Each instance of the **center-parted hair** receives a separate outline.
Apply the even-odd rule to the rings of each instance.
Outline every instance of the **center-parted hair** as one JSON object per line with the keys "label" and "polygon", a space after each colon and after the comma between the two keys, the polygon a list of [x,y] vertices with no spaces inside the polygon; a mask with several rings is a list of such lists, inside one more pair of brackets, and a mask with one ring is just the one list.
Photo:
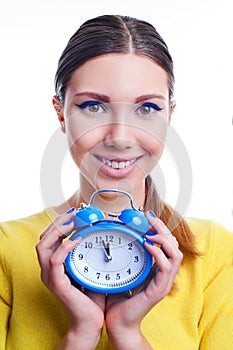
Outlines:
{"label": "center-parted hair", "polygon": [[55,78],[55,90],[60,102],[64,101],[66,89],[72,75],[76,69],[90,59],[103,55],[113,53],[131,53],[146,56],[151,59],[163,68],[167,72],[168,80],[168,86],[171,100],[173,95],[174,83],[173,62],[167,46],[163,39],[151,24],[135,18],[125,16],[113,15],[103,15],[89,20],[82,24],[70,39],[60,58]]}

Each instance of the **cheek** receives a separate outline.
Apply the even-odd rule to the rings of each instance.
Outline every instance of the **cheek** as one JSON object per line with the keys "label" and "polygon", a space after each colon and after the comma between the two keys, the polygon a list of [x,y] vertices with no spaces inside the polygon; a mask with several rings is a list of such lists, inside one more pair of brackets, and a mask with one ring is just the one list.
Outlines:
{"label": "cheek", "polygon": [[73,128],[68,128],[67,133],[68,143],[71,154],[74,160],[80,165],[84,158],[88,155],[89,151],[96,147],[96,146],[102,142],[102,137],[101,139],[102,132],[100,132],[99,128],[94,128],[93,130],[89,130],[84,132],[80,132],[80,129],[79,129],[72,127]]}
{"label": "cheek", "polygon": [[66,129],[69,145],[70,147],[76,144],[85,149],[86,148],[90,148],[89,146],[95,140],[98,135],[99,125],[94,125],[94,124],[91,119],[86,119],[76,115],[77,114],[73,114],[73,115],[66,119]]}
{"label": "cheek", "polygon": [[152,155],[157,159],[159,159],[164,148],[165,144],[166,137],[167,131],[167,126],[163,127],[157,128],[152,128],[149,130],[145,131],[141,131],[138,137],[138,138],[137,142]]}

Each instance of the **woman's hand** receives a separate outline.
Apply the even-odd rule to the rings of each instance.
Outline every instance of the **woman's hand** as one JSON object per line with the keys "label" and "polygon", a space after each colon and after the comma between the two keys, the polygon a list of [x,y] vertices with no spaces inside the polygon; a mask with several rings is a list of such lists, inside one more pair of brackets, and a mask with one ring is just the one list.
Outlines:
{"label": "woman's hand", "polygon": [[168,294],[172,287],[176,275],[179,269],[183,256],[178,247],[178,242],[161,220],[148,213],[147,213],[152,229],[158,234],[146,237],[155,244],[153,246],[145,243],[146,248],[153,255],[156,265],[156,273],[145,289],[131,298],[128,298],[123,295],[114,295],[108,296],[106,311],[106,324],[110,340],[116,349],[126,349],[128,350],[137,348],[146,349],[151,349],[151,347],[142,334],[140,330],[140,325],[142,320],[151,309],[153,307]]}
{"label": "woman's hand", "polygon": [[152,217],[147,214],[149,220],[152,228],[158,234],[148,237],[155,245],[152,246],[147,243],[144,244],[153,257],[156,263],[156,274],[144,290],[139,293],[132,298],[128,298],[121,294],[108,296],[106,304],[106,295],[89,292],[83,293],[73,286],[64,272],[64,268],[63,264],[68,252],[74,248],[78,241],[63,240],[71,231],[73,227],[73,222],[65,224],[71,220],[73,216],[73,212],[68,213],[61,215],[48,227],[41,236],[36,248],[41,269],[41,276],[42,280],[49,290],[59,298],[67,311],[72,325],[66,335],[56,349],[70,349],[74,350],[95,349],[99,340],[104,321],[104,314],[106,314],[106,322],[109,338],[115,349],[126,349],[128,350],[137,348],[146,349],[151,349],[150,345],[141,333],[140,326],[142,320],[149,311],[154,306],[169,293],[182,260],[182,254],[179,249],[177,241],[164,224],[157,218]]}
{"label": "woman's hand", "polygon": [[39,262],[41,269],[41,276],[42,280],[49,290],[60,299],[69,316],[71,326],[66,336],[56,349],[70,349],[74,350],[79,349],[95,349],[99,340],[104,321],[105,295],[89,292],[84,294],[72,285],[68,277],[64,272],[64,261],[69,251],[73,249],[78,241],[64,240],[64,238],[72,231],[73,225],[72,219],[74,214],[74,210],[59,216],[44,232],[41,236],[36,248]]}

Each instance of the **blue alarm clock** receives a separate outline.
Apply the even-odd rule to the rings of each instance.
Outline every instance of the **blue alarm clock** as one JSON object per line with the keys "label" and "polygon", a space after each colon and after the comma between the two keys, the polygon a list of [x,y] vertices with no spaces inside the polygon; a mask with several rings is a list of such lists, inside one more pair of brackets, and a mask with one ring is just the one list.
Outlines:
{"label": "blue alarm clock", "polygon": [[[74,226],[75,230],[70,239],[73,240],[80,239],[78,244],[67,256],[65,262],[66,273],[75,284],[95,292],[108,294],[128,292],[137,287],[145,280],[151,270],[152,264],[152,256],[144,246],[145,236],[149,227],[149,223],[143,212],[135,208],[130,194],[124,191],[112,189],[106,189],[94,192],[88,205],[82,204],[74,216]],[[92,204],[96,195],[103,192],[116,192],[128,196],[131,204],[131,208],[123,210],[119,215],[113,215],[118,217],[119,221],[113,220],[106,220],[102,210]],[[109,217],[114,214],[108,213]]]}

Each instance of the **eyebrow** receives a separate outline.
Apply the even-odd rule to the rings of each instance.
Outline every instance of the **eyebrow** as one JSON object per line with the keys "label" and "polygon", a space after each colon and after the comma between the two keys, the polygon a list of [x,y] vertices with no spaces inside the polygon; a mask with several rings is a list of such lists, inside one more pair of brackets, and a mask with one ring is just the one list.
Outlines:
{"label": "eyebrow", "polygon": [[143,95],[138,97],[135,99],[135,103],[137,103],[152,99],[157,98],[157,99],[161,99],[165,100],[165,97],[163,95],[155,94],[146,94],[148,95]]}
{"label": "eyebrow", "polygon": [[[85,92],[76,93],[74,96],[88,96],[102,102],[109,103],[110,101],[110,97],[106,95],[94,92],[85,91]],[[156,98],[165,100],[165,98],[163,95],[157,94],[145,94],[147,95],[142,95],[135,98],[135,102],[133,103],[137,103],[142,102],[147,100]]]}
{"label": "eyebrow", "polygon": [[108,96],[101,94],[93,92],[89,92],[87,91],[85,92],[77,93],[74,95],[75,97],[78,96],[88,96],[95,99],[96,100],[107,103],[108,102],[110,102],[110,98]]}

